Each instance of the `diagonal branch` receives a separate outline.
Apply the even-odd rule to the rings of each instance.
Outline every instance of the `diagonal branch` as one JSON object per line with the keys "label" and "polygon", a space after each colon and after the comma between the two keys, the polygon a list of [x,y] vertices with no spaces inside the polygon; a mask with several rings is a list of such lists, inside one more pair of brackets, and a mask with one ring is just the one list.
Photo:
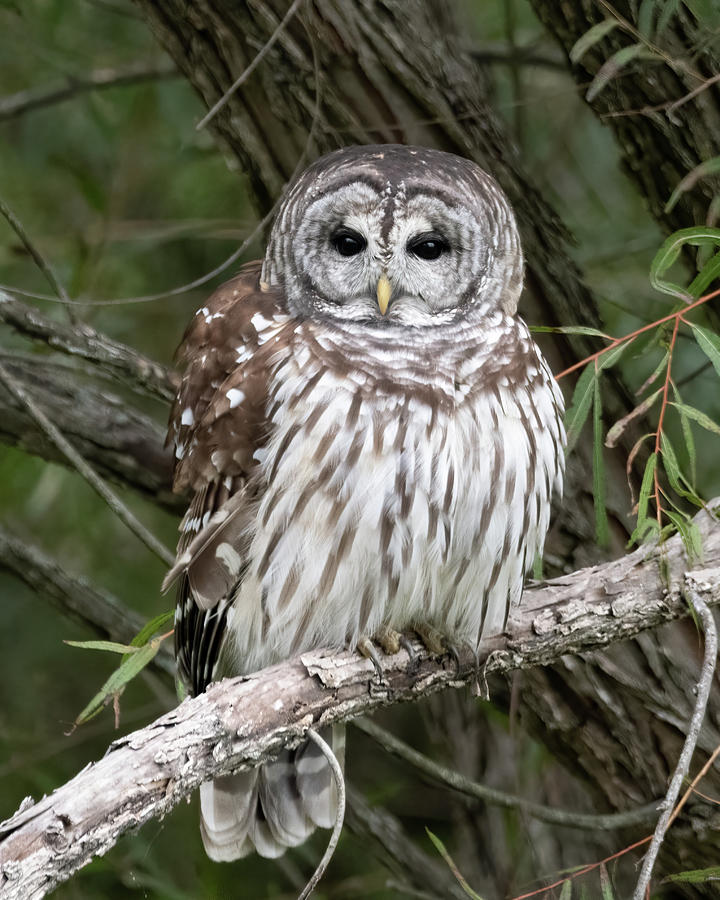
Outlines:
{"label": "diagonal branch", "polygon": [[[113,595],[94,586],[85,578],[74,576],[61,567],[58,561],[47,556],[38,547],[25,543],[0,527],[0,569],[11,572],[43,598],[59,608],[64,615],[90,628],[100,637],[121,643],[130,643],[146,622],[145,618],[125,605]],[[167,646],[164,642],[152,663],[169,674],[174,674],[174,664]]]}
{"label": "diagonal branch", "polygon": [[168,402],[173,399],[177,385],[176,377],[163,366],[131,347],[111,339],[84,323],[62,324],[45,316],[37,309],[21,302],[0,290],[0,321],[12,327],[18,334],[44,343],[53,349],[95,363],[100,373],[108,374],[117,381],[143,394]]}
{"label": "diagonal branch", "polygon": [[72,99],[84,93],[98,90],[141,83],[152,80],[175,78],[179,76],[179,71],[173,66],[164,60],[156,64],[140,62],[120,67],[96,69],[81,77],[70,76],[63,82],[27,89],[0,99],[0,121],[11,119],[32,111]]}
{"label": "diagonal branch", "polygon": [[[144,413],[106,389],[101,390],[89,385],[74,372],[68,372],[13,357],[4,364],[18,382],[37,399],[37,405],[51,413],[56,423],[82,456],[104,477],[129,487],[166,508],[179,513],[185,504],[182,498],[172,494],[171,479],[172,466],[170,450],[163,450],[163,430]],[[45,434],[23,405],[0,386],[0,441],[47,460],[68,464],[67,459]]]}
{"label": "diagonal branch", "polygon": [[113,743],[107,755],[42,801],[24,804],[15,816],[0,826],[0,885],[4,900],[40,897],[92,859],[106,852],[123,833],[167,812],[209,778],[260,765],[303,740],[309,727],[317,728],[366,714],[382,706],[409,701],[455,686],[486,680],[490,674],[554,663],[563,655],[576,654],[633,636],[643,630],[689,613],[683,597],[683,579],[689,576],[707,606],[720,604],[720,531],[715,515],[703,511],[695,518],[704,538],[705,565],[688,575],[681,541],[677,536],[651,551],[646,547],[616,561],[580,571],[526,592],[524,603],[508,626],[508,635],[492,639],[481,648],[484,661],[479,672],[470,649],[460,651],[457,665],[446,657],[437,659],[416,643],[414,665],[405,649],[386,659],[383,682],[378,682],[371,661],[348,652],[315,651],[251,675],[222,681],[197,698],[189,699],[150,725]]}
{"label": "diagonal branch", "polygon": [[55,424],[35,402],[22,385],[4,365],[0,364],[0,382],[13,397],[26,408],[31,417],[54,445],[80,475],[84,478],[122,522],[153,552],[169,566],[173,564],[174,554],[164,546],[134,514],[63,434]]}

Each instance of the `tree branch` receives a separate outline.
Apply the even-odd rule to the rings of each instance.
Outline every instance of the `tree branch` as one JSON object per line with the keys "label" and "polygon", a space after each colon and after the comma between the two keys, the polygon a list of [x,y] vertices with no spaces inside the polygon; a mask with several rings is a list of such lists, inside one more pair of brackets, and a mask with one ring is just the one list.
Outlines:
{"label": "tree branch", "polygon": [[173,399],[178,384],[177,377],[163,366],[131,347],[111,339],[84,323],[62,324],[43,315],[39,310],[19,301],[0,289],[0,321],[10,326],[22,336],[43,342],[52,349],[95,363],[101,373],[106,373],[116,381],[143,394],[167,402]]}
{"label": "tree branch", "polygon": [[141,62],[117,68],[106,68],[95,70],[82,77],[68,76],[65,82],[28,89],[0,99],[0,121],[8,120],[34,110],[66,101],[83,93],[115,87],[135,84],[148,81],[179,77],[180,72],[173,66],[164,60],[156,64]]}
{"label": "tree branch", "polygon": [[[145,624],[145,619],[114,596],[93,586],[87,579],[74,576],[63,569],[56,560],[50,558],[38,548],[25,543],[15,536],[0,528],[0,568],[12,573],[41,596],[60,609],[63,614],[93,630],[99,637],[122,643],[129,643]],[[163,643],[152,663],[167,673],[174,675],[174,665],[169,648]]]}
{"label": "tree branch", "polygon": [[705,565],[687,574],[684,550],[677,535],[655,550],[645,547],[620,560],[580,571],[526,592],[524,602],[509,623],[508,634],[483,643],[480,671],[470,650],[461,648],[457,665],[446,657],[437,660],[416,642],[414,663],[405,649],[384,659],[384,678],[378,682],[372,662],[355,654],[314,651],[254,674],[222,681],[197,698],[189,699],[150,725],[114,742],[106,755],[42,801],[24,804],[15,816],[0,826],[0,887],[4,900],[40,897],[95,857],[106,852],[123,833],[167,812],[209,778],[260,765],[303,740],[309,727],[317,728],[366,714],[381,706],[410,701],[450,687],[481,681],[486,690],[488,675],[556,662],[563,655],[576,654],[636,635],[643,630],[689,613],[683,597],[684,579],[689,578],[707,606],[720,604],[720,531],[714,513],[702,512],[695,518],[704,540]]}
{"label": "tree branch", "polygon": [[[171,452],[163,448],[163,429],[145,414],[132,407],[116,394],[95,388],[80,380],[75,372],[65,372],[18,359],[4,364],[12,374],[37,400],[38,406],[51,414],[55,422],[83,457],[103,476],[130,487],[169,510],[180,512],[185,504],[183,499],[172,493],[171,480]],[[67,462],[22,405],[0,386],[0,441],[50,461]]]}
{"label": "tree branch", "polygon": [[4,365],[0,364],[0,381],[8,392],[26,409],[30,416],[53,445],[67,460],[72,467],[82,476],[114,513],[131,531],[140,540],[168,566],[173,564],[174,554],[143,524],[78,451],[55,424],[36,403],[24,387]]}

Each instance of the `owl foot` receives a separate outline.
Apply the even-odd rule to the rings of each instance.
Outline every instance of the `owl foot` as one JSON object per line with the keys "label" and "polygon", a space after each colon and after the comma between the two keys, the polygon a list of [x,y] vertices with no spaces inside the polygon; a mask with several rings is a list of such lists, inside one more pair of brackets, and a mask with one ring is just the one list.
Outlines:
{"label": "owl foot", "polygon": [[372,662],[380,681],[384,681],[384,668],[380,657],[376,649],[376,645],[380,647],[385,655],[393,655],[399,652],[400,648],[405,647],[413,663],[415,655],[407,638],[395,630],[387,626],[382,626],[371,639],[364,635],[358,640],[357,648],[361,654]]}
{"label": "owl foot", "polygon": [[400,646],[406,650],[409,658],[408,671],[412,673],[418,667],[419,663],[417,654],[409,638],[405,635],[401,633],[399,640]]}
{"label": "owl foot", "polygon": [[448,655],[452,657],[456,668],[456,675],[460,673],[462,666],[460,650],[466,647],[472,653],[474,661],[474,668],[477,673],[480,667],[479,656],[476,648],[467,640],[462,640],[459,646],[454,643],[433,626],[428,624],[421,624],[414,628],[427,650],[432,654],[438,656]]}
{"label": "owl foot", "polygon": [[386,626],[381,626],[373,639],[374,643],[379,645],[387,655],[393,655],[400,651],[402,644],[402,635],[398,632]]}
{"label": "owl foot", "polygon": [[436,656],[441,656],[446,654],[449,650],[448,644],[444,635],[437,629],[433,626],[428,624],[417,624],[413,629],[420,638],[423,644],[430,653]]}

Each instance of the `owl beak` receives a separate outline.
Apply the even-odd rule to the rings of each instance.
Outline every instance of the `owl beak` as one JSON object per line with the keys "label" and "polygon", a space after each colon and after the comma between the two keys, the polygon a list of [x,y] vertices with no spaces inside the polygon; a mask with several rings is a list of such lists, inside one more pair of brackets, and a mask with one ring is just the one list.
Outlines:
{"label": "owl beak", "polygon": [[385,273],[384,272],[378,280],[377,289],[377,296],[378,306],[382,315],[386,314],[392,291],[391,285]]}

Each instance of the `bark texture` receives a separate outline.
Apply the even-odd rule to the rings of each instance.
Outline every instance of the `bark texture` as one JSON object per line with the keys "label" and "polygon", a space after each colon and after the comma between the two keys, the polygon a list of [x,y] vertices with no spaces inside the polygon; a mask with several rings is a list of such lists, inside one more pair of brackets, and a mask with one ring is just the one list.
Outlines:
{"label": "bark texture", "polygon": [[[703,512],[696,519],[705,539],[706,564],[688,572],[684,550],[678,536],[650,552],[644,549],[614,562],[580,571],[527,592],[525,603],[510,623],[507,637],[493,639],[482,646],[480,669],[469,650],[459,650],[459,660],[433,657],[416,641],[413,660],[406,650],[383,658],[384,676],[379,680],[371,662],[357,654],[316,651],[248,676],[224,680],[145,727],[112,743],[108,753],[48,797],[35,803],[28,799],[13,817],[0,825],[0,896],[5,900],[32,900],[43,896],[96,856],[104,854],[124,833],[168,812],[208,778],[260,765],[276,756],[283,747],[298,745],[308,729],[348,720],[390,704],[410,701],[468,682],[485,691],[490,675],[554,663],[567,654],[576,654],[632,636],[645,629],[689,613],[683,594],[687,582],[710,604],[720,604],[720,536],[715,515]],[[698,799],[675,828],[715,830],[719,824],[715,805]],[[708,752],[720,741],[716,723],[701,750]],[[668,726],[681,734],[687,722],[676,715]]]}

